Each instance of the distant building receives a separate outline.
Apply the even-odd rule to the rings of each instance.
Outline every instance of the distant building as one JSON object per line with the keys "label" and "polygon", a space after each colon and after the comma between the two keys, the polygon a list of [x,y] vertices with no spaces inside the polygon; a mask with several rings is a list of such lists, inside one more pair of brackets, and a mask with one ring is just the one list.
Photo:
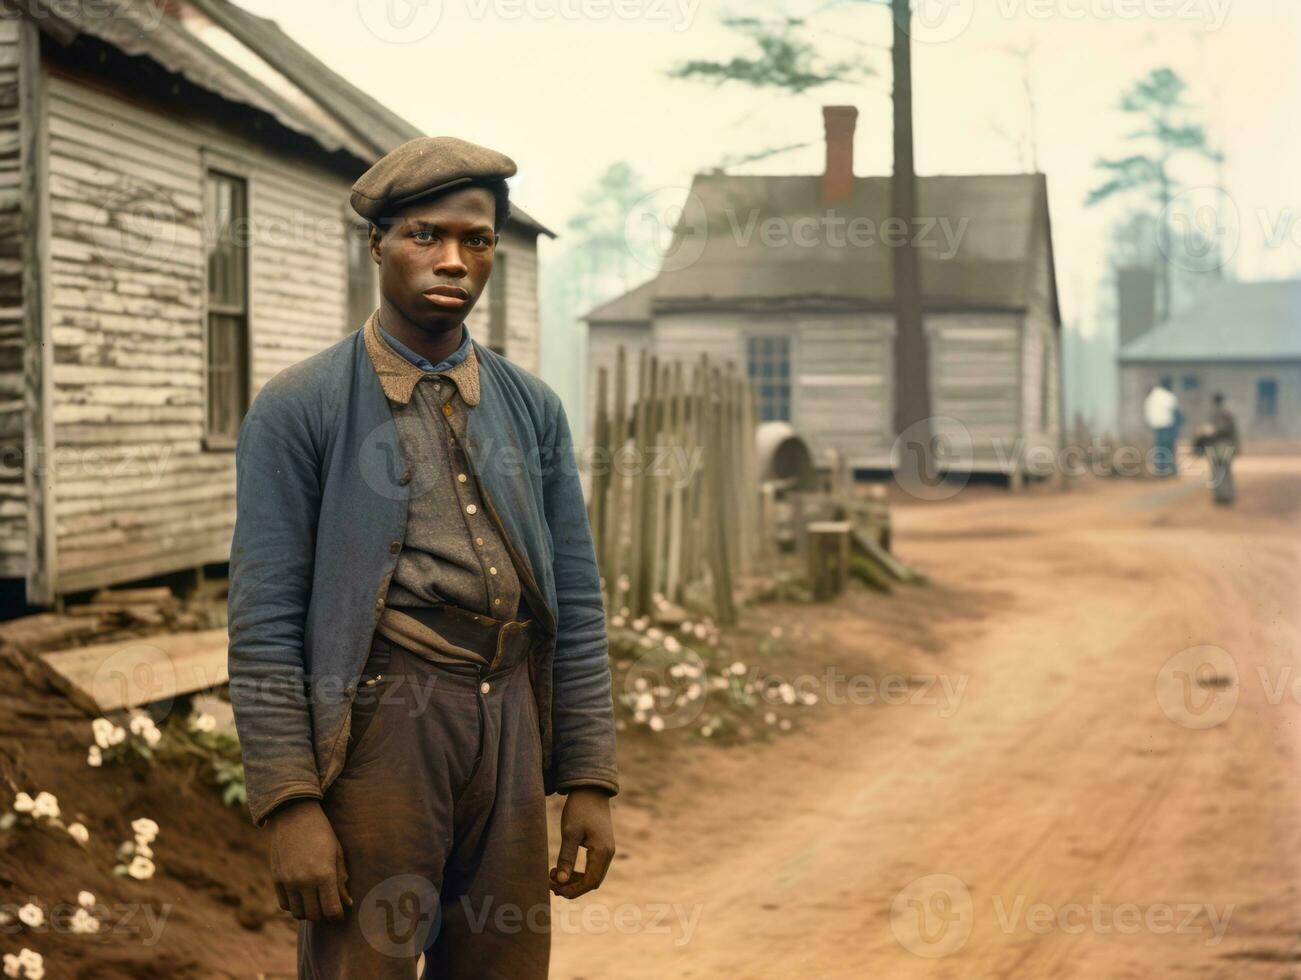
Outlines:
{"label": "distant building", "polygon": [[[611,366],[620,344],[635,358],[642,348],[669,359],[732,361],[751,376],[758,390],[761,418],[787,420],[819,451],[835,449],[856,469],[885,469],[893,465],[894,323],[890,243],[899,240],[889,227],[890,179],[853,176],[852,145],[856,109],[825,107],[827,169],[821,176],[696,175],[673,246],[656,278],[586,314],[589,331],[589,394],[598,368]],[[934,415],[957,419],[971,436],[971,470],[1014,473],[1031,447],[1059,445],[1060,325],[1046,188],[1044,175],[922,177],[918,182],[917,226],[906,233],[919,245]]]}
{"label": "distant building", "polygon": [[[94,3],[14,0],[0,19],[0,440],[0,576],[26,578],[29,602],[48,603],[59,594],[227,560],[234,517],[233,443],[246,407],[270,376],[356,330],[377,303],[375,268],[366,253],[365,228],[348,209],[349,185],[378,157],[419,131],[324,66],[276,26],[224,0],[100,0]],[[469,322],[476,337],[533,371],[538,363],[537,237],[550,232],[519,208],[505,230],[489,291]]]}
{"label": "distant building", "polygon": [[1223,282],[1207,288],[1188,309],[1122,347],[1119,356],[1120,372],[1121,432],[1130,439],[1145,436],[1142,402],[1155,383],[1166,379],[1177,396],[1185,416],[1185,436],[1207,419],[1212,394],[1222,391],[1237,419],[1242,438],[1260,440],[1301,438],[1301,280],[1257,282]]}

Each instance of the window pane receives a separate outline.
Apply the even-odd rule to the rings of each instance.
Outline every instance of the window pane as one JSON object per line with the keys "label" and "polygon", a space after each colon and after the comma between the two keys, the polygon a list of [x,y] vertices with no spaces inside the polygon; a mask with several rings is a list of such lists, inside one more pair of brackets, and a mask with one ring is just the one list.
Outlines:
{"label": "window pane", "polygon": [[241,179],[209,171],[207,187],[206,220],[208,262],[208,296],[210,305],[218,306],[224,311],[245,311],[247,304],[247,277],[246,258],[249,233],[245,182]]}
{"label": "window pane", "polygon": [[209,434],[235,438],[247,404],[247,341],[246,320],[242,316],[210,314],[208,320],[208,375],[207,379]]}

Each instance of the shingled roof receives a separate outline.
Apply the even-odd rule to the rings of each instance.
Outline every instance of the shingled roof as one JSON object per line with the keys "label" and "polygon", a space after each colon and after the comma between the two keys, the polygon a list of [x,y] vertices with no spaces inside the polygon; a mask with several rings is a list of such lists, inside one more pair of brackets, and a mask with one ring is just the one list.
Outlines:
{"label": "shingled roof", "polygon": [[1124,347],[1120,353],[1120,361],[1130,363],[1183,361],[1264,361],[1301,360],[1301,279],[1248,282],[1220,282],[1199,293],[1189,308]]}
{"label": "shingled roof", "polygon": [[[859,308],[892,308],[891,248],[880,243],[881,230],[890,212],[890,178],[855,178],[850,199],[828,206],[821,201],[821,176],[746,176],[701,173],[694,179],[669,255],[674,257],[654,280],[590,312],[584,319],[595,321],[649,319],[653,309],[819,303]],[[1041,175],[924,176],[917,181],[922,286],[926,308],[1023,310],[1030,304],[1035,283],[1037,249],[1049,248],[1051,302],[1054,319],[1059,321],[1051,263],[1051,243],[1045,178]],[[830,208],[843,222],[856,217],[874,243],[854,245],[846,239],[846,225],[826,233],[807,222],[822,220]],[[812,242],[764,240],[761,230],[769,219],[781,219],[771,227],[794,230],[801,218]],[[702,220],[708,234],[693,234]]]}
{"label": "shingled roof", "polygon": [[[266,113],[287,129],[307,137],[329,153],[345,152],[359,163],[358,172],[401,143],[422,134],[420,130],[338,75],[269,20],[255,15],[226,0],[187,0],[190,4],[311,100],[293,99],[221,53],[185,25],[183,7],[165,15],[151,0],[108,0],[95,4],[62,3],[57,0],[8,0],[58,43],[68,45],[81,35],[92,37],[129,55],[148,58],[175,75],[226,100]],[[556,234],[512,203],[512,221],[553,238]]]}

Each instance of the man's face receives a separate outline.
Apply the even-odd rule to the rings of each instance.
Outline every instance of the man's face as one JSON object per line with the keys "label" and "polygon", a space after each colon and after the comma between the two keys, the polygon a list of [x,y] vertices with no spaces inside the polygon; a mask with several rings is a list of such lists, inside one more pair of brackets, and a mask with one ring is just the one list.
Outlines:
{"label": "man's face", "polygon": [[370,253],[380,267],[380,290],[384,299],[415,326],[437,332],[457,327],[466,319],[482,292],[492,269],[496,240],[494,230],[495,200],[491,191],[482,187],[466,187],[410,206],[394,214],[379,231],[371,230]]}

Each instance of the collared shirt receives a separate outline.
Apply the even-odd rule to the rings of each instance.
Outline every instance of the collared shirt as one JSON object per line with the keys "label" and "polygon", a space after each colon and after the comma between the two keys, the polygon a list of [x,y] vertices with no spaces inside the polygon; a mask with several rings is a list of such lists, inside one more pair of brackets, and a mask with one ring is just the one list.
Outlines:
{"label": "collared shirt", "polygon": [[393,410],[398,438],[409,476],[411,494],[404,540],[391,543],[399,557],[385,598],[387,607],[421,607],[446,602],[499,619],[514,619],[521,601],[520,578],[501,535],[485,510],[482,494],[464,451],[466,413],[479,403],[478,363],[466,329],[460,348],[431,371],[421,366],[430,362],[409,349],[404,357],[374,316],[367,324],[367,348]]}
{"label": "collared shirt", "polygon": [[376,317],[376,326],[382,339],[395,351],[424,371],[430,373],[442,372],[463,363],[472,351],[471,337],[467,328],[461,324],[462,339],[457,349],[436,365],[431,364],[427,359],[400,341],[381,326]]}

